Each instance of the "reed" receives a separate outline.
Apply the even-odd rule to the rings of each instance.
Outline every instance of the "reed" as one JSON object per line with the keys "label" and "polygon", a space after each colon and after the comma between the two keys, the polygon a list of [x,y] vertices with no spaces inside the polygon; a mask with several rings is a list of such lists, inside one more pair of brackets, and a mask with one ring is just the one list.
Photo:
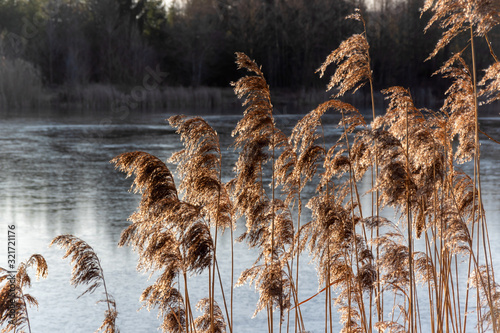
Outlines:
{"label": "reed", "polygon": [[32,332],[28,312],[28,308],[32,306],[39,306],[36,298],[29,294],[25,293],[25,289],[31,287],[31,279],[28,273],[28,268],[34,268],[36,273],[36,278],[46,278],[48,274],[48,266],[43,256],[39,254],[33,254],[29,259],[19,264],[16,272],[9,270],[0,267],[0,283],[3,283],[3,287],[0,290],[0,325],[3,326],[2,333],[23,331]]}
{"label": "reed", "polygon": [[[183,200],[201,207],[201,214],[207,222],[209,228],[213,226],[215,230],[213,236],[213,259],[211,277],[209,284],[210,294],[208,300],[210,315],[210,322],[213,326],[215,320],[214,313],[215,309],[214,296],[216,269],[216,256],[218,232],[230,228],[232,233],[234,227],[231,202],[225,186],[221,181],[222,173],[222,157],[218,134],[206,121],[199,117],[191,118],[180,116],[169,117],[169,124],[177,130],[186,148],[174,154],[169,161],[177,164],[177,171],[182,180],[178,189],[184,192]],[[229,327],[232,332],[231,322],[228,314]],[[219,320],[218,329],[222,327]],[[232,299],[232,287],[231,289],[231,301]],[[224,292],[224,304],[226,302]],[[216,328],[211,326],[211,330]],[[233,276],[233,267],[231,271]]]}

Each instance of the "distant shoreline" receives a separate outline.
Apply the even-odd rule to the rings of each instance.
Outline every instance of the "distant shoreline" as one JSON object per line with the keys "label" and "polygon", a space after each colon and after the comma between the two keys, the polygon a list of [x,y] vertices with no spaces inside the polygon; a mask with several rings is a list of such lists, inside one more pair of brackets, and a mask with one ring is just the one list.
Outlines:
{"label": "distant shoreline", "polygon": [[[173,87],[169,86],[159,87],[153,90],[141,90],[141,87],[119,87],[115,85],[97,84],[91,84],[83,86],[65,86],[48,90],[49,100],[49,107],[63,109],[94,110],[102,110],[107,109],[112,111],[119,108],[127,109],[132,112],[141,112],[151,110],[186,110],[191,109],[195,112],[199,110],[227,113],[242,111],[241,102],[234,93],[232,87]],[[274,107],[281,113],[307,113],[321,103],[331,98],[333,93],[318,89],[283,89],[275,88],[271,97]],[[445,96],[439,98],[429,89],[419,88],[411,93],[417,107],[438,110],[442,105]],[[347,94],[339,99],[349,103],[362,111],[369,110],[371,114],[371,104],[370,95],[362,90],[354,94]],[[495,104],[480,106],[481,115],[498,115],[500,111],[500,102]],[[376,110],[386,109],[387,104],[382,93],[378,92],[375,96]]]}

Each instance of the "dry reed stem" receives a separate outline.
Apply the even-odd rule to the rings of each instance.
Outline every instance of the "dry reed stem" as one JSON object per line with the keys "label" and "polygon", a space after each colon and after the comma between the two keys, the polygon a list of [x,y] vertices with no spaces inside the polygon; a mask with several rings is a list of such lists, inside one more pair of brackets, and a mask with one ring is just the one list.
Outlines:
{"label": "dry reed stem", "polygon": [[[298,278],[298,256],[307,246],[317,263],[320,284],[325,286],[325,331],[332,330],[332,289],[339,294],[334,303],[341,315],[342,330],[347,332],[372,330],[417,331],[422,320],[416,282],[427,284],[433,332],[466,328],[466,313],[463,324],[458,279],[458,255],[470,255],[469,261],[475,280],[470,282],[478,291],[480,324],[496,326],[497,292],[488,251],[479,177],[479,152],[475,68],[469,70],[459,52],[437,71],[453,81],[441,112],[416,109],[408,90],[397,86],[386,89],[389,105],[385,115],[374,118],[370,129],[354,106],[334,100],[323,103],[297,123],[288,139],[275,126],[269,88],[260,67],[241,52],[237,54],[237,65],[256,75],[246,76],[232,84],[238,97],[244,99],[245,113],[233,132],[235,147],[241,151],[235,166],[236,178],[228,184],[235,202],[233,208],[237,216],[245,216],[247,229],[239,239],[260,250],[254,266],[244,271],[236,284],[255,283],[260,292],[256,312],[266,309],[268,314],[268,330],[272,333],[274,306],[280,309],[282,320],[293,296],[297,330],[300,311],[297,283],[292,280],[293,256],[297,255],[296,274]],[[185,258],[185,243],[189,238],[173,224],[167,225],[168,233],[159,229],[158,222],[180,213],[185,217],[178,224],[193,227],[192,233],[200,236],[207,249],[214,246],[201,226],[215,222],[217,228],[225,196],[220,179],[220,149],[215,133],[202,119],[175,117],[171,123],[178,128],[187,148],[172,157],[179,165],[183,177],[182,192],[194,185],[195,191],[179,199],[171,176],[157,160],[139,153],[116,160],[123,170],[136,174],[136,186],[145,190],[139,211],[132,217],[133,224],[123,237],[123,243],[130,242],[144,253],[143,268],[161,267],[144,251],[149,245],[151,235],[165,237],[175,246],[170,275],[185,274],[193,264]],[[434,12],[429,26],[439,21],[446,30],[431,57],[461,32],[470,28],[472,36],[484,35],[498,22],[489,1],[428,1],[423,8]],[[332,62],[338,66],[327,89],[339,88],[337,96],[359,88],[369,81],[373,92],[366,28],[363,34],[352,36],[331,53],[318,71],[323,75]],[[343,131],[338,141],[329,148],[318,143],[322,115],[331,107],[343,115],[339,126]],[[364,218],[357,183],[369,168],[375,169],[370,193],[376,193],[376,215]],[[311,211],[312,221],[300,225],[295,234],[290,208],[298,205],[299,215],[302,210],[302,190],[317,176],[317,193],[306,205]],[[498,70],[496,65],[489,68],[481,84],[486,87],[480,92],[492,100],[499,98],[495,94]],[[390,206],[395,208],[401,221],[406,220],[407,232],[406,238],[396,225],[379,216],[379,211]],[[381,301],[383,292],[394,294],[394,308],[392,320],[385,320]],[[478,173],[473,179],[456,170],[456,165],[473,159]],[[263,186],[266,162],[270,162],[271,186],[270,192]],[[378,322],[372,323],[372,297],[375,285]],[[481,269],[478,261],[480,241],[484,246],[485,267]],[[414,246],[421,237],[427,252],[414,251]],[[215,306],[210,306],[209,326],[214,329]],[[207,256],[195,260],[199,271],[205,267]],[[158,196],[153,184],[164,177]],[[200,182],[194,169],[202,169],[204,182]],[[157,173],[164,175],[149,184],[147,179]],[[278,185],[284,190],[284,201],[277,194]],[[369,238],[364,227],[378,232]],[[152,162],[149,171],[141,171],[147,162]],[[351,18],[363,21],[358,11]],[[459,144],[455,150],[452,143],[457,136]],[[468,297],[467,291],[465,305],[467,311]]]}

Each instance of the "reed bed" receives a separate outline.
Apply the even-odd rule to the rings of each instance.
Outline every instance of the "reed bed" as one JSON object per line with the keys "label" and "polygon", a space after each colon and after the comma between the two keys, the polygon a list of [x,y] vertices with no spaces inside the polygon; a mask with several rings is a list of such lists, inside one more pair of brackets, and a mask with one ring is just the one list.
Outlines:
{"label": "reed bed", "polygon": [[[169,161],[177,166],[173,174],[165,162],[146,152],[126,152],[110,161],[134,180],[131,188],[142,196],[139,206],[130,217],[131,224],[123,231],[119,246],[130,245],[139,255],[137,270],[157,275],[156,280],[142,292],[141,301],[147,309],[157,308],[163,332],[233,332],[233,286],[252,283],[260,293],[254,315],[261,311],[267,315],[268,332],[308,332],[308,322],[301,309],[313,298],[321,297],[325,332],[500,332],[500,287],[495,278],[486,218],[482,202],[478,113],[481,97],[488,104],[499,99],[500,66],[493,52],[491,65],[479,81],[474,60],[474,39],[487,37],[487,32],[500,21],[497,8],[487,1],[442,1],[426,1],[424,10],[433,13],[429,26],[438,22],[444,29],[443,36],[432,53],[431,58],[460,33],[470,33],[470,39],[461,52],[455,54],[435,73],[450,79],[452,83],[440,110],[417,109],[410,90],[396,86],[382,90],[387,105],[384,114],[376,114],[369,45],[362,15],[358,10],[346,18],[359,22],[361,32],[350,37],[329,55],[317,71],[323,76],[333,64],[335,69],[327,88],[334,94],[299,120],[287,136],[275,124],[271,94],[262,68],[243,53],[236,53],[236,65],[249,73],[231,85],[246,109],[232,134],[238,158],[234,166],[234,178],[225,184],[221,176],[224,160],[217,132],[201,117],[174,116],[167,120],[179,135],[185,148],[173,154]],[[245,223],[246,229],[235,241],[244,242],[258,253],[253,265],[236,276],[232,268],[230,285],[223,285],[217,262],[217,238],[220,233],[229,231],[232,240],[236,223]],[[304,295],[300,290],[299,273],[304,264],[300,257],[309,252],[317,270],[318,292],[314,295]],[[68,247],[67,253],[87,260],[92,268],[85,268],[85,261],[76,259],[76,272],[90,272],[98,279],[103,275],[91,250],[89,258],[74,245],[73,235],[53,240]],[[339,98],[364,86],[370,89],[372,116],[367,120],[355,106]],[[198,301],[191,298],[188,277],[207,272],[206,297]],[[343,133],[332,143],[326,137],[323,116],[330,112],[338,113],[340,120],[337,126]],[[470,162],[474,167],[472,175],[465,174],[459,167]],[[364,178],[369,180],[370,188],[362,193],[359,185]],[[315,187],[314,195],[306,197],[304,189]],[[464,60],[464,52],[471,53],[471,64]],[[195,318],[194,303],[203,313]],[[360,199],[364,194],[370,198],[369,205]],[[175,172],[180,180],[178,185],[174,180]]]}

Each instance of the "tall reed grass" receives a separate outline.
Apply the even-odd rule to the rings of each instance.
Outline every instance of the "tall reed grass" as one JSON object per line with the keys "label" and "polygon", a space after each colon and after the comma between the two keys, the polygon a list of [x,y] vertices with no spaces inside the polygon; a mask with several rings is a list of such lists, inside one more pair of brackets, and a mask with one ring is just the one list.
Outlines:
{"label": "tall reed grass", "polygon": [[[134,237],[151,237],[142,226],[154,221],[154,229],[174,223],[188,230],[201,222],[204,227],[198,231],[208,243],[201,253],[207,268],[214,264],[216,231],[211,223],[222,212],[221,201],[200,202],[211,197],[224,198],[233,213],[226,215],[229,222],[240,217],[246,221],[246,231],[238,238],[259,252],[254,265],[241,273],[236,285],[254,283],[260,294],[255,313],[262,311],[268,315],[268,331],[281,330],[305,332],[308,320],[301,315],[301,308],[313,297],[324,294],[324,332],[334,332],[333,308],[340,314],[340,332],[421,332],[425,326],[433,332],[467,332],[473,329],[470,323],[473,313],[479,331],[500,329],[500,288],[495,279],[481,194],[478,112],[478,96],[489,96],[488,102],[498,99],[498,60],[493,53],[494,63],[480,82],[483,88],[478,89],[474,59],[474,39],[483,36],[499,22],[497,9],[486,2],[467,2],[457,4],[446,1],[427,1],[424,10],[434,13],[428,25],[439,22],[445,30],[431,57],[461,32],[470,31],[471,40],[464,50],[454,55],[436,73],[453,80],[443,105],[438,111],[416,108],[410,91],[402,87],[391,87],[382,91],[388,103],[385,114],[376,115],[369,46],[363,18],[359,10],[347,18],[362,23],[363,31],[349,38],[330,54],[318,70],[322,76],[333,63],[337,66],[326,89],[336,91],[334,96],[300,119],[288,137],[276,126],[270,92],[262,69],[244,54],[237,53],[237,66],[251,73],[232,84],[236,94],[247,109],[233,132],[239,156],[234,168],[235,178],[226,185],[221,184],[215,173],[206,176],[204,170],[221,170],[209,165],[221,163],[220,146],[212,153],[217,134],[200,118],[180,118],[184,122],[202,123],[203,132],[183,138],[186,148],[170,161],[179,163],[178,171],[184,196],[178,197],[170,170],[161,164],[167,178],[159,180],[159,162],[155,157],[139,152],[123,154],[112,161],[121,169],[136,176],[135,185],[144,188],[139,217],[133,214]],[[303,300],[299,290],[300,255],[308,249],[318,267],[319,293]],[[335,99],[362,88],[367,83],[370,88],[372,115],[370,122],[351,104]],[[336,142],[327,142],[321,117],[328,112],[338,112],[341,118],[338,126],[344,132]],[[161,194],[149,187],[166,182],[175,195],[168,207],[152,205],[151,198]],[[371,205],[362,204],[359,183],[366,177],[371,178]],[[460,171],[459,165],[470,161],[475,166],[471,177]],[[187,315],[180,323],[185,331],[197,330]],[[316,194],[309,198],[302,196],[303,188],[316,184]],[[300,219],[304,208],[310,209],[311,221],[303,224]],[[183,233],[177,230],[171,238],[185,247]],[[465,286],[458,272],[465,265],[469,278]],[[467,50],[471,52],[473,63],[467,64],[461,54]],[[226,312],[227,328],[232,331],[232,317]],[[386,212],[395,210],[396,220],[388,220]],[[151,240],[144,240],[139,251],[149,248]],[[216,278],[216,271],[211,269],[210,286]],[[204,134],[211,137],[210,141],[199,143]],[[209,320],[215,323],[214,312],[211,308]],[[175,127],[179,126],[175,117],[171,122]],[[160,221],[155,216],[167,212]],[[190,214],[184,213],[185,206],[190,207]],[[184,314],[192,314],[188,305]],[[188,296],[186,282],[184,300]],[[267,176],[271,184],[263,183]]]}
{"label": "tall reed grass", "polygon": [[[500,22],[499,9],[487,1],[429,1],[423,9],[433,13],[430,24],[439,23],[445,30],[431,57],[462,32],[470,34],[470,39],[461,52],[454,54],[436,73],[452,81],[440,110],[418,109],[408,88],[395,86],[383,90],[387,105],[384,114],[376,114],[369,44],[362,15],[358,10],[348,17],[363,26],[362,32],[349,38],[330,54],[317,71],[323,76],[334,63],[336,67],[327,88],[335,94],[302,117],[287,136],[276,125],[270,89],[260,66],[243,53],[236,53],[236,65],[249,73],[232,84],[245,109],[243,116],[232,133],[238,158],[234,166],[235,178],[224,184],[221,176],[224,157],[217,132],[201,117],[173,116],[168,121],[177,131],[185,148],[173,154],[169,161],[177,165],[178,186],[167,164],[151,154],[139,151],[123,153],[110,161],[120,170],[134,178],[132,189],[142,195],[139,207],[130,217],[131,224],[123,231],[119,245],[130,245],[138,254],[138,270],[157,274],[156,280],[142,292],[141,300],[148,309],[158,308],[163,332],[234,332],[232,287],[253,283],[260,294],[254,311],[266,313],[268,331],[306,332],[309,324],[301,309],[314,297],[323,298],[324,332],[359,332],[500,332],[500,285],[496,282],[481,191],[479,97],[485,96],[487,104],[499,99],[500,66],[493,52],[491,65],[479,81],[474,60],[474,39],[487,37],[487,31]],[[243,271],[235,283],[233,268],[229,287],[223,284],[217,261],[217,239],[219,233],[229,230],[232,240],[236,222],[245,222],[246,231],[236,239],[256,250],[257,256],[253,265]],[[76,247],[77,240],[70,235],[53,241],[68,247],[67,254],[76,255],[76,282],[85,273],[97,282],[102,276],[102,270],[92,252]],[[317,268],[318,294],[305,296],[300,290],[301,253],[309,252]],[[369,85],[372,114],[368,121],[353,104],[337,99]],[[195,319],[188,276],[207,272],[206,297],[196,303],[202,314]],[[333,143],[327,139],[323,117],[327,112],[335,112],[341,117],[337,126],[343,134]],[[473,175],[465,174],[459,167],[469,162],[474,166]],[[369,179],[370,187],[364,194],[359,185],[363,179]],[[310,198],[304,194],[306,186],[316,190]],[[301,218],[306,208],[311,219],[305,223]],[[470,51],[472,62],[468,64],[462,55]],[[368,205],[360,199],[365,193],[371,198]],[[105,318],[117,316],[110,308]],[[335,320],[334,309],[339,313],[340,323]]]}
{"label": "tall reed grass", "polygon": [[24,60],[16,58],[14,59],[3,57],[0,60],[0,107],[4,109],[37,108],[46,103],[46,99],[43,90],[42,78],[39,70],[35,68],[33,64]]}

